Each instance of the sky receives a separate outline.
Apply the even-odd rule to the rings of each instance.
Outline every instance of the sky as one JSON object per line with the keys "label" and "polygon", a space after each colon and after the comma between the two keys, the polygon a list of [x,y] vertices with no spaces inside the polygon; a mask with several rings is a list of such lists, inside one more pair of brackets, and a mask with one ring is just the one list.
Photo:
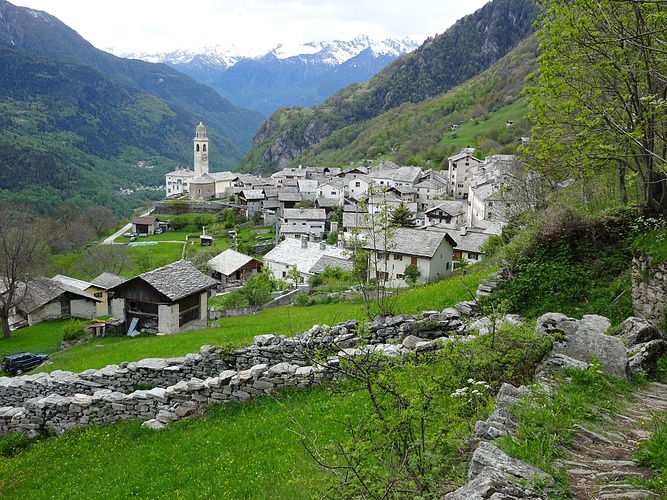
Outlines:
{"label": "sky", "polygon": [[266,52],[279,44],[292,45],[303,43],[336,40],[350,41],[361,33],[377,40],[410,36],[420,43],[426,38],[443,32],[456,21],[480,8],[487,0],[223,0],[14,0],[9,1],[15,5],[45,11],[59,19],[96,47],[103,50],[113,48],[116,53],[157,53],[175,50],[218,46],[233,46],[244,51]]}

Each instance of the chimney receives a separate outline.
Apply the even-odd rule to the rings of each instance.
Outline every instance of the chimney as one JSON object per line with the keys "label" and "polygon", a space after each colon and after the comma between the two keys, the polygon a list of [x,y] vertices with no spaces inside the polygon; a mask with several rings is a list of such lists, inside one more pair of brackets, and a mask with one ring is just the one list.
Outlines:
{"label": "chimney", "polygon": [[466,226],[462,226],[460,229],[460,235],[462,236],[466,236],[467,232],[467,230]]}
{"label": "chimney", "polygon": [[310,232],[312,233],[309,233],[308,238],[309,241],[313,242],[315,241],[315,237],[314,233]]}
{"label": "chimney", "polygon": [[302,235],[301,240],[301,248],[306,249],[308,246],[308,238],[304,235]]}
{"label": "chimney", "polygon": [[321,252],[322,251],[326,250],[326,243],[325,241],[321,241],[319,244],[319,248]]}
{"label": "chimney", "polygon": [[333,220],[330,224],[330,228],[331,232],[338,232],[338,222],[334,221]]}

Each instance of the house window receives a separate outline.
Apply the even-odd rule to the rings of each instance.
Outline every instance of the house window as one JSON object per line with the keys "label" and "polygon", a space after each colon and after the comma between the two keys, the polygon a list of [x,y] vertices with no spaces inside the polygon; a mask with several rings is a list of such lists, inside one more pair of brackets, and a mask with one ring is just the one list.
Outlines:
{"label": "house window", "polygon": [[402,255],[394,254],[394,260],[396,260],[401,261],[402,259]]}
{"label": "house window", "polygon": [[360,187],[360,182],[358,181],[356,182],[355,183],[355,187]]}
{"label": "house window", "polygon": [[397,274],[396,277],[398,279],[404,279],[405,276],[402,274]]}
{"label": "house window", "polygon": [[377,270],[376,275],[377,280],[383,280],[385,281],[389,279],[389,275],[388,272],[378,271]]}
{"label": "house window", "polygon": [[449,270],[450,268],[450,262],[447,262],[446,265],[446,270]]}

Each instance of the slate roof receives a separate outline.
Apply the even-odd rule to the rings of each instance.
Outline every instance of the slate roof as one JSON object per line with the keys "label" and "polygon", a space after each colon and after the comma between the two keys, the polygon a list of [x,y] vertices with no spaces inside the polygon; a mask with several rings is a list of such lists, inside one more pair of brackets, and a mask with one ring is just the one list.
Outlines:
{"label": "slate roof", "polygon": [[444,239],[448,240],[452,247],[456,247],[456,241],[452,238],[450,234],[443,231],[426,231],[421,229],[398,227],[392,229],[393,232],[387,242],[387,249],[385,249],[385,239],[383,235],[378,235],[377,241],[374,243],[367,238],[363,246],[367,249],[383,251],[405,255],[412,256],[432,258]]}
{"label": "slate roof", "polygon": [[353,262],[351,260],[327,255],[324,255],[318,259],[316,263],[310,268],[309,272],[312,274],[319,274],[324,271],[326,267],[338,268],[344,271],[352,271],[354,266]]}
{"label": "slate roof", "polygon": [[131,222],[133,224],[146,225],[152,225],[158,220],[154,217],[142,217],[139,216],[131,218]]}
{"label": "slate roof", "polygon": [[230,275],[242,267],[255,259],[252,257],[229,248],[208,261],[209,266],[216,271],[226,276]]}
{"label": "slate roof", "polygon": [[180,169],[167,173],[166,176],[181,177],[194,177],[195,174],[194,171],[187,169]]}
{"label": "slate roof", "polygon": [[390,179],[396,182],[409,182],[414,183],[418,181],[423,172],[420,167],[410,166],[403,166],[396,169],[384,169],[369,174],[369,177],[375,179]]}
{"label": "slate roof", "polygon": [[327,256],[345,260],[349,257],[348,253],[345,249],[324,244],[324,249],[321,249],[320,243],[307,242],[307,248],[302,248],[302,240],[293,238],[287,238],[267,253],[264,257],[265,264],[270,261],[290,266],[296,266],[299,271],[307,274],[311,273],[311,269],[323,256]]}
{"label": "slate roof", "polygon": [[429,179],[414,185],[414,188],[419,189],[443,189],[447,186],[445,183],[439,180],[435,179]]}
{"label": "slate roof", "polygon": [[293,219],[302,220],[326,220],[326,213],[324,209],[310,209],[297,208],[293,209],[284,209],[283,214],[283,218],[287,220],[295,220]]}
{"label": "slate roof", "polygon": [[56,299],[66,292],[68,292],[76,296],[97,302],[101,302],[101,300],[75,287],[52,280],[42,276],[39,276],[28,282],[25,296],[18,307],[26,313],[30,313]]}
{"label": "slate roof", "polygon": [[67,276],[59,274],[57,274],[50,279],[59,283],[68,285],[84,292],[87,288],[94,285],[90,282],[88,282]]}
{"label": "slate roof", "polygon": [[261,189],[244,189],[241,194],[246,200],[261,200],[265,199],[265,194],[263,190]]}
{"label": "slate roof", "polygon": [[180,260],[173,263],[149,272],[144,273],[133,279],[138,279],[142,280],[167,297],[172,301],[176,301],[193,294],[212,288],[217,285],[217,281],[204,274],[197,270],[193,264],[185,260]]}
{"label": "slate roof", "polygon": [[104,272],[90,281],[92,284],[100,288],[107,289],[114,287],[128,280],[125,278],[109,272]]}

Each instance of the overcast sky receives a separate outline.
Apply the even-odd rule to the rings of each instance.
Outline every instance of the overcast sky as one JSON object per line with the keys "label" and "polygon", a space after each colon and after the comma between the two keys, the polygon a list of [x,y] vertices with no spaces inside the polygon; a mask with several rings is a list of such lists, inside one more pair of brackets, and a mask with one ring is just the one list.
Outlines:
{"label": "overcast sky", "polygon": [[175,49],[223,45],[233,45],[242,49],[253,48],[259,51],[272,49],[279,43],[295,44],[312,41],[349,40],[362,33],[376,39],[412,37],[421,43],[425,38],[443,32],[457,20],[481,7],[488,0],[217,0],[95,0],[9,0],[14,4],[48,12],[58,18],[99,49],[113,48],[122,52],[167,52]]}

